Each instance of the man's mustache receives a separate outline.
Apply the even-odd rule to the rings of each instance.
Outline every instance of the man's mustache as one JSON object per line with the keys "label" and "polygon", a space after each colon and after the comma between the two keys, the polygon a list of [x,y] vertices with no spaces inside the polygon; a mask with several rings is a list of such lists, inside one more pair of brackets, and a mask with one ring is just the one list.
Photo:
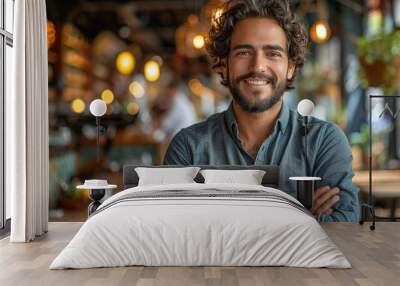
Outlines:
{"label": "man's mustache", "polygon": [[277,79],[275,75],[269,75],[262,73],[251,72],[246,74],[238,76],[235,80],[235,83],[239,85],[240,81],[245,80],[249,78],[258,78],[258,79],[270,81],[273,88],[276,88],[276,85]]}

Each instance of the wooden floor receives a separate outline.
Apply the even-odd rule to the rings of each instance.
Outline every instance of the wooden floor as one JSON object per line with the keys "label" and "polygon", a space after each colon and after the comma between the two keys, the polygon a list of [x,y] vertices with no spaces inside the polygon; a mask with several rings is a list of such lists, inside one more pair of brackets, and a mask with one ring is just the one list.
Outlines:
{"label": "wooden floor", "polygon": [[383,223],[378,223],[375,231],[370,231],[368,225],[363,225],[344,223],[332,223],[322,225],[328,234],[336,243],[353,265],[352,269],[347,270],[329,269],[312,269],[277,267],[131,267],[76,270],[48,270],[49,264],[68,242],[83,223],[69,223],[55,222],[50,224],[48,234],[39,239],[27,244],[10,244],[7,237],[0,241],[0,286],[35,285],[66,285],[70,286],[91,285],[138,285],[142,286],[159,285],[173,286],[184,285],[225,285],[229,286],[240,285],[344,285],[400,285],[400,223],[391,222]]}

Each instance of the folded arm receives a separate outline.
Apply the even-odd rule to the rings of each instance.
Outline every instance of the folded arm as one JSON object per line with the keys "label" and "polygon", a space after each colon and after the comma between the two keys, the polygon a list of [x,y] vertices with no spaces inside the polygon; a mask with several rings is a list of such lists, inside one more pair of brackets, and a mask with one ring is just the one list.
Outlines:
{"label": "folded arm", "polygon": [[[352,156],[350,147],[346,137],[340,128],[332,124],[326,128],[322,143],[316,156],[315,165],[313,169],[313,175],[321,177],[322,181],[318,185],[320,193],[316,196],[319,200],[318,211],[313,210],[316,215],[316,218],[320,221],[358,221],[360,212],[358,198],[358,188],[353,184],[352,179],[354,175],[352,168]],[[324,187],[326,189],[321,191]]]}

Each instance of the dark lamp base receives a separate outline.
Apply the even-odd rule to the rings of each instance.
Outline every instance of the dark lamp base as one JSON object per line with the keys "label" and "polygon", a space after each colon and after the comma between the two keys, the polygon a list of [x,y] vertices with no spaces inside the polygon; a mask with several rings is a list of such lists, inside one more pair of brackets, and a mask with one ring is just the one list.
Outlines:
{"label": "dark lamp base", "polygon": [[89,189],[89,197],[92,201],[88,207],[88,216],[95,212],[100,205],[100,200],[104,197],[105,193],[105,189]]}

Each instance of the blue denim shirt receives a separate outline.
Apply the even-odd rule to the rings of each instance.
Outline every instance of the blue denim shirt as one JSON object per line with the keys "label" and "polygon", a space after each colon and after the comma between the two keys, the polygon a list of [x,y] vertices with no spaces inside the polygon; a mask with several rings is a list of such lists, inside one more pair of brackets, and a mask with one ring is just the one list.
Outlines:
{"label": "blue denim shirt", "polygon": [[279,184],[281,190],[295,197],[296,193],[296,183],[288,179],[292,176],[315,176],[323,178],[317,182],[317,188],[323,186],[340,187],[340,200],[334,207],[334,212],[330,216],[320,215],[316,216],[319,221],[358,221],[359,217],[358,189],[352,182],[353,173],[352,168],[352,155],[346,136],[339,127],[334,124],[319,120],[313,117],[309,119],[307,138],[308,146],[308,157],[306,161],[304,149],[305,137],[301,135],[302,117],[296,111],[290,110],[286,104],[282,103],[282,107],[273,132],[262,144],[254,160],[246,151],[238,135],[238,129],[231,105],[225,112],[214,114],[205,121],[183,129],[174,137],[169,146],[163,164],[170,165],[264,165],[271,164],[280,166],[280,175]]}

